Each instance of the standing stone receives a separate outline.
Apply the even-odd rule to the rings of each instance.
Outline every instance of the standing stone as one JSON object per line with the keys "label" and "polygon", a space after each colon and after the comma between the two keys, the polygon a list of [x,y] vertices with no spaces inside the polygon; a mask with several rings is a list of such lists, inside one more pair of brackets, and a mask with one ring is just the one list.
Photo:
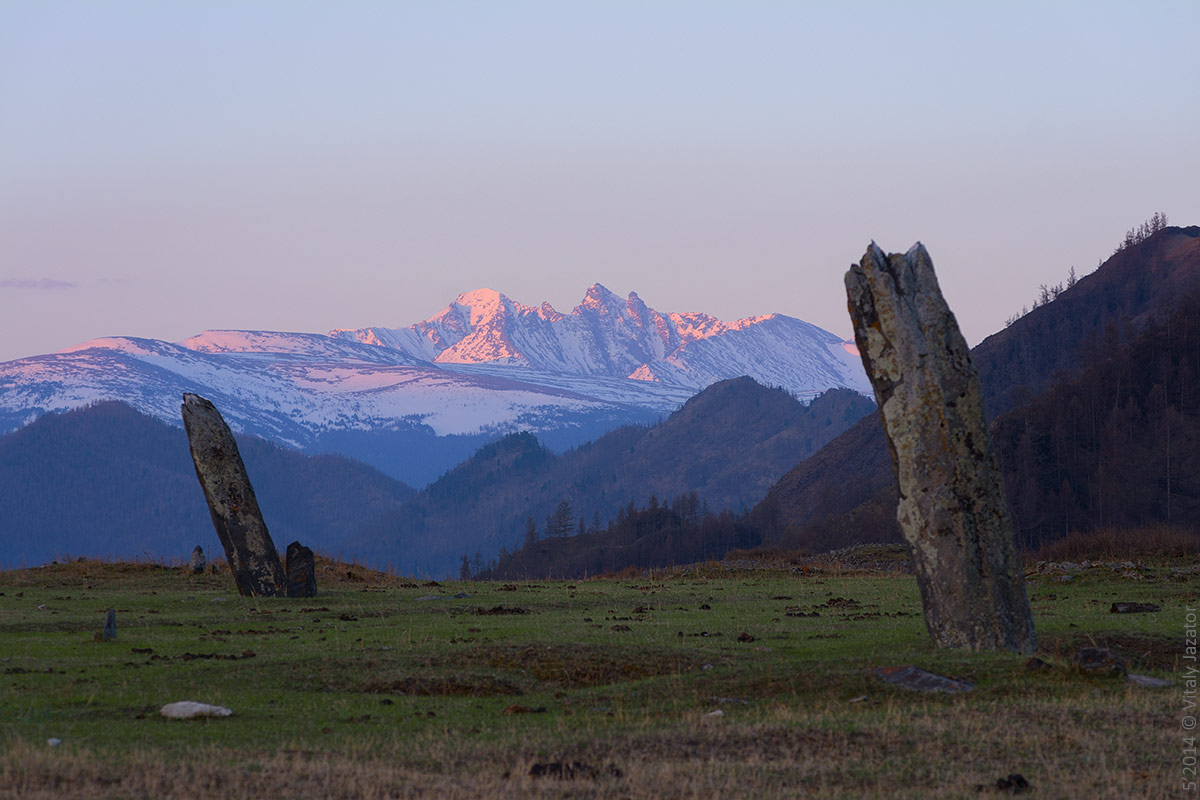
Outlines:
{"label": "standing stone", "polygon": [[103,639],[107,640],[111,640],[115,639],[117,634],[116,629],[116,618],[115,609],[110,608],[107,613],[105,626],[103,632]]}
{"label": "standing stone", "polygon": [[899,487],[898,522],[911,548],[929,632],[937,646],[1033,652],[1037,647],[1032,615],[1014,543],[1014,530],[1008,514],[999,464],[991,447],[983,412],[978,379],[965,341],[939,289],[930,256],[920,242],[904,254],[885,255],[873,242],[858,265],[851,266],[845,280],[857,345],[880,407]]}
{"label": "standing stone", "polygon": [[197,475],[203,489],[214,525],[240,592],[244,596],[279,596],[285,593],[286,579],[276,550],[260,512],[255,495],[231,431],[211,402],[194,394],[183,394],[182,414]]}
{"label": "standing stone", "polygon": [[201,574],[205,571],[207,564],[206,559],[201,546],[197,545],[194,549],[189,560],[188,565],[193,574]]}
{"label": "standing stone", "polygon": [[317,592],[316,588],[314,555],[311,549],[302,545],[297,541],[293,541],[286,549],[287,596],[294,598],[315,596]]}

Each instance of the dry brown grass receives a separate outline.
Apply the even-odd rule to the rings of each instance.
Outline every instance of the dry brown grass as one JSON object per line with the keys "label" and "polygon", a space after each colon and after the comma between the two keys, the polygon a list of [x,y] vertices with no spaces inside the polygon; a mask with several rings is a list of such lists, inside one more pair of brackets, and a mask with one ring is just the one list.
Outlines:
{"label": "dry brown grass", "polygon": [[[1171,755],[1177,745],[1172,716],[1153,693],[1130,691],[1121,710],[1075,704],[999,701],[986,708],[936,702],[918,708],[886,702],[862,708],[850,725],[842,708],[801,709],[780,704],[773,720],[740,726],[725,719],[690,718],[673,728],[596,741],[567,736],[560,748],[538,752],[500,747],[464,748],[450,729],[415,741],[396,742],[390,755],[294,750],[247,754],[218,749],[196,749],[187,764],[162,763],[149,753],[134,751],[118,765],[89,752],[12,742],[0,758],[0,784],[14,796],[36,800],[80,798],[361,798],[625,798],[802,797],[843,798],[945,798],[1005,796],[994,788],[995,780],[1016,771],[1026,776],[1038,797],[1068,798],[1172,797]],[[1076,766],[1063,770],[1058,760],[1045,754],[1071,748]]]}
{"label": "dry brown grass", "polygon": [[1095,560],[1125,561],[1148,557],[1159,558],[1176,558],[1200,555],[1200,531],[1164,525],[1159,525],[1136,529],[1104,529],[1093,531],[1074,531],[1025,555],[1026,562],[1045,561],[1072,561]]}
{"label": "dry brown grass", "polygon": [[[222,557],[209,561],[209,569],[203,575],[195,576],[183,565],[162,563],[150,560],[130,561],[79,558],[68,561],[55,562],[36,567],[4,571],[5,583],[14,586],[54,585],[69,586],[126,579],[185,578],[199,585],[228,586],[230,582],[227,563]],[[321,555],[315,555],[315,563],[318,585],[327,588],[349,588],[372,589],[395,588],[418,588],[437,584],[419,581]]]}

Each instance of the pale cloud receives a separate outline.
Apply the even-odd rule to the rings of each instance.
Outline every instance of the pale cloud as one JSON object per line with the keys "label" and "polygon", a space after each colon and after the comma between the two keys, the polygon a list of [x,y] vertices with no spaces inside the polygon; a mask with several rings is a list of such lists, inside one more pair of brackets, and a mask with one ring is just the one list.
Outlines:
{"label": "pale cloud", "polygon": [[78,284],[74,282],[64,281],[48,278],[38,279],[6,279],[0,280],[0,289],[21,289],[44,290],[60,290],[77,288]]}

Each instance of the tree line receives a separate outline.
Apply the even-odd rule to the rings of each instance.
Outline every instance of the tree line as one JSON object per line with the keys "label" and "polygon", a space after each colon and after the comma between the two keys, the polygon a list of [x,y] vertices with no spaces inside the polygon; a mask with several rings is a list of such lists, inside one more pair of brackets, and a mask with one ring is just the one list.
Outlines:
{"label": "tree line", "polygon": [[619,570],[630,566],[651,568],[723,557],[729,550],[754,547],[761,543],[761,534],[743,516],[727,510],[716,513],[710,512],[694,491],[664,504],[653,494],[641,508],[632,502],[620,508],[616,516],[602,529],[587,526],[581,518],[576,524],[573,533],[561,534],[561,524],[554,525],[554,515],[547,519],[549,536],[543,539],[527,521],[527,535],[521,546],[512,552],[502,551],[498,558],[476,570],[476,565],[464,556],[460,575],[480,579],[518,579],[548,577],[575,578]]}

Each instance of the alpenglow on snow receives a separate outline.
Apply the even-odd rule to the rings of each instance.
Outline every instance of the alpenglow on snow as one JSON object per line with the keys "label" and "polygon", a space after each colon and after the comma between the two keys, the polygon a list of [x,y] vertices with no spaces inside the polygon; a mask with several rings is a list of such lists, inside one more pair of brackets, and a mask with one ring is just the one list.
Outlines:
{"label": "alpenglow on snow", "polygon": [[177,343],[133,337],[99,338],[59,352],[0,363],[0,433],[14,430],[45,414],[112,399],[175,425],[180,394],[195,393],[210,398],[237,432],[253,434],[308,451],[340,451],[413,483],[429,480],[483,442],[509,432],[527,429],[558,447],[574,446],[622,424],[650,422],[673,411],[705,385],[746,374],[764,385],[783,387],[803,399],[838,386],[871,393],[854,345],[800,319],[774,314],[727,322],[702,313],[663,313],[650,308],[634,293],[623,299],[596,283],[573,311],[563,314],[547,304],[527,307],[489,288],[462,294],[438,314],[406,328],[366,328],[318,334],[256,331],[207,331]]}

